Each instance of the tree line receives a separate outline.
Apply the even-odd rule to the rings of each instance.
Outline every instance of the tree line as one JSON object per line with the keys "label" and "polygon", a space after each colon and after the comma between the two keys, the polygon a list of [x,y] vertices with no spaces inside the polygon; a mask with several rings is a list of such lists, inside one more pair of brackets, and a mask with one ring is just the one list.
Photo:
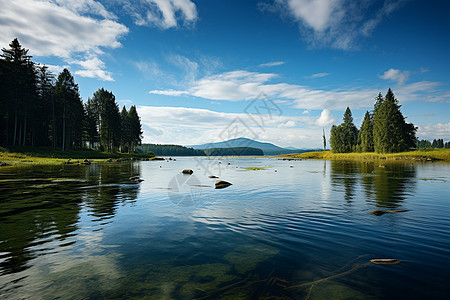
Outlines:
{"label": "tree line", "polygon": [[205,156],[205,152],[202,150],[194,149],[179,145],[156,144],[143,144],[137,147],[137,152],[142,153],[152,152],[157,155],[166,156]]}
{"label": "tree line", "polygon": [[32,56],[28,55],[28,49],[23,48],[16,37],[9,45],[9,48],[3,48],[0,60],[0,145],[9,146],[49,146],[58,147],[63,150],[72,149],[92,148],[110,152],[118,151],[125,152],[133,152],[141,142],[142,136],[141,122],[135,106],[130,107],[129,112],[124,106],[120,112],[113,93],[102,88],[97,90],[85,104],[80,95],[78,86],[69,70],[65,69],[56,77],[49,71],[47,66],[35,63],[31,60]]}
{"label": "tree line", "polygon": [[244,147],[222,148],[200,149],[194,149],[179,145],[153,144],[143,144],[138,146],[136,150],[140,153],[145,153],[152,152],[157,155],[166,156],[229,156],[238,155],[259,156],[263,156],[264,154],[262,150],[258,148]]}
{"label": "tree line", "polygon": [[360,129],[354,125],[351,111],[349,107],[345,111],[342,124],[332,126],[330,134],[330,145],[334,153],[359,152],[392,153],[406,151],[417,146],[417,141],[416,134],[417,128],[411,123],[407,123],[405,118],[401,112],[399,103],[391,89],[389,89],[384,98],[381,93],[375,98],[374,108],[372,112],[367,111]]}
{"label": "tree line", "polygon": [[432,141],[421,139],[423,140],[418,141],[417,146],[417,148],[421,149],[426,148],[450,148],[450,141],[444,143],[444,140],[442,139],[435,139],[431,142]]}

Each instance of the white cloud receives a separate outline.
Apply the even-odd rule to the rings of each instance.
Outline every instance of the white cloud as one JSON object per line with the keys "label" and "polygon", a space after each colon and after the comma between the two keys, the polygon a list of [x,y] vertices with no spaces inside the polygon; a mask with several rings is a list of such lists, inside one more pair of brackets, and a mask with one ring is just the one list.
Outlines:
{"label": "white cloud", "polygon": [[316,124],[319,126],[326,126],[330,125],[334,122],[336,121],[336,120],[328,109],[324,109],[321,113],[320,117],[316,120]]}
{"label": "white cloud", "polygon": [[70,67],[67,65],[60,66],[58,65],[40,64],[43,65],[45,65],[51,73],[56,75],[60,73],[65,69],[69,69]]}
{"label": "white cloud", "polygon": [[[38,56],[54,56],[62,58],[67,62],[74,61],[76,56],[89,56],[91,61],[94,56],[97,60],[97,65],[103,67],[99,69],[90,68],[78,71],[79,76],[95,77],[104,80],[112,80],[111,73],[104,70],[105,66],[98,57],[103,53],[103,48],[117,48],[121,46],[119,39],[128,32],[128,28],[114,20],[115,16],[107,11],[100,3],[92,0],[84,0],[79,2],[58,0],[52,1],[20,0],[14,1],[0,0],[0,17],[1,21],[0,26],[0,44],[8,45],[16,36],[24,47],[30,49],[30,54]],[[95,18],[91,15],[101,16],[101,19]],[[78,65],[83,66],[80,62]]]}
{"label": "white cloud", "polygon": [[191,0],[136,0],[134,1],[122,1],[125,8],[131,15],[134,19],[135,24],[142,26],[155,26],[164,29],[178,27],[178,23],[181,21],[185,25],[194,24],[198,18],[197,7]]}
{"label": "white cloud", "polygon": [[71,0],[38,0],[44,2],[49,2],[54,3],[71,11],[75,13],[80,14],[88,13],[88,14],[100,16],[106,19],[117,19],[116,15],[110,12],[99,2],[92,0],[79,0],[75,1]]}
{"label": "white cloud", "polygon": [[170,55],[168,58],[169,62],[181,69],[185,72],[185,76],[184,80],[187,82],[191,82],[195,80],[199,71],[199,65],[197,62],[193,61],[186,57],[181,55]]}
{"label": "white cloud", "polygon": [[[251,100],[257,98],[262,92],[278,103],[286,103],[281,101],[286,101],[295,107],[301,109],[320,109],[343,110],[348,106],[353,109],[366,108],[372,108],[376,96],[381,90],[373,88],[356,87],[344,90],[345,89],[324,90],[301,85],[282,83],[270,83],[270,81],[278,77],[275,73],[265,73],[251,72],[243,70],[239,70],[223,73],[211,76],[207,76],[193,82],[189,88],[185,90],[153,90],[149,92],[150,94],[177,96],[188,95],[211,100],[219,100],[234,101]],[[421,81],[399,86],[394,91],[400,102],[413,101],[444,102],[450,102],[450,96],[437,88],[441,83],[425,81]]]}
{"label": "white cloud", "polygon": [[313,79],[325,77],[331,74],[329,73],[315,73],[317,74],[313,74],[307,77]]}
{"label": "white cloud", "polygon": [[436,124],[432,124],[418,125],[417,137],[420,139],[425,139],[430,140],[442,138],[445,142],[450,140],[450,123],[438,123]]}
{"label": "white cloud", "polygon": [[[175,143],[185,145],[199,144],[218,141],[223,141],[225,136],[231,138],[245,136],[243,137],[254,138],[261,141],[269,141],[282,146],[311,147],[311,140],[318,136],[317,132],[322,132],[314,124],[314,117],[283,116],[253,115],[254,119],[243,113],[228,113],[218,112],[206,109],[201,109],[181,107],[163,107],[139,106],[138,109],[143,125],[144,137],[144,143]],[[228,132],[230,124],[236,125],[239,129],[237,135],[233,137],[234,131]],[[259,127],[254,120],[260,118],[264,118],[264,128]],[[311,128],[303,128],[307,126],[314,126]],[[316,146],[320,145],[319,139]]]}
{"label": "white cloud", "polygon": [[274,61],[276,62],[271,62],[260,64],[259,67],[268,67],[279,66],[285,64],[285,62],[281,61]]}
{"label": "white cloud", "polygon": [[316,47],[329,46],[333,48],[348,50],[355,47],[357,39],[363,36],[369,36],[382,20],[401,6],[404,0],[390,1],[385,1],[382,7],[377,9],[374,6],[375,1],[355,0],[274,0],[274,6],[263,5],[259,7],[270,11],[288,15],[298,23],[300,31],[303,37],[311,46]]}
{"label": "white cloud", "polygon": [[407,80],[410,74],[410,72],[408,71],[403,71],[396,69],[391,68],[383,73],[383,74],[379,76],[382,79],[395,81],[399,84],[404,84]]}

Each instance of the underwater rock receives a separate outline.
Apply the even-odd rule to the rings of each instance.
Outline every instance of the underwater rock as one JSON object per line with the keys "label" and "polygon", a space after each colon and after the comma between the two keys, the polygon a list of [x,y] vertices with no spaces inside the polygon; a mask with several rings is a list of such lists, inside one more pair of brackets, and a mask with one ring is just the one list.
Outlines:
{"label": "underwater rock", "polygon": [[380,216],[388,212],[384,210],[374,210],[369,213],[376,216]]}
{"label": "underwater rock", "polygon": [[217,180],[215,183],[215,187],[216,189],[220,189],[225,188],[231,185],[232,185],[232,184],[226,181],[221,180]]}
{"label": "underwater rock", "polygon": [[375,264],[399,264],[400,262],[400,260],[396,259],[372,259],[369,261]]}
{"label": "underwater rock", "polygon": [[406,212],[410,210],[400,209],[396,209],[394,210],[387,211],[385,210],[375,210],[370,212],[371,214],[376,216],[380,216],[386,213],[395,213]]}
{"label": "underwater rock", "polygon": [[193,170],[189,169],[185,169],[181,172],[184,174],[193,174]]}
{"label": "underwater rock", "polygon": [[400,209],[397,209],[389,211],[391,213],[393,213],[406,212],[410,210]]}

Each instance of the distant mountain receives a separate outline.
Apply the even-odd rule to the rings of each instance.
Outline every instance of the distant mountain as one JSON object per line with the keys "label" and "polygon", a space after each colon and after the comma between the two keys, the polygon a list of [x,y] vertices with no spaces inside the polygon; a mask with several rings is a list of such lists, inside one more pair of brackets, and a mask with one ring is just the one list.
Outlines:
{"label": "distant mountain", "polygon": [[261,142],[253,140],[246,138],[238,138],[220,142],[212,143],[197,145],[191,145],[186,147],[197,149],[202,149],[223,148],[246,147],[261,149],[264,153],[264,155],[275,155],[295,153],[299,153],[311,151],[310,149],[298,149],[290,147],[288,148],[283,148],[275,145],[271,143]]}

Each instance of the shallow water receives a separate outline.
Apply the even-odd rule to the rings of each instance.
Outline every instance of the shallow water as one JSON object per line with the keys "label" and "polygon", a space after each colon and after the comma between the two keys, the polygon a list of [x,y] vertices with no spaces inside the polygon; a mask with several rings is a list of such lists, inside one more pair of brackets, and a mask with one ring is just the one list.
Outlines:
{"label": "shallow water", "polygon": [[[442,299],[449,297],[450,267],[450,165],[434,163],[413,164],[399,163],[379,167],[371,163],[341,162],[313,160],[301,161],[284,161],[268,158],[226,158],[215,160],[204,158],[176,158],[176,160],[81,166],[50,167],[0,168],[0,298],[25,299],[175,298],[180,299],[205,298],[260,298],[277,296],[288,299]],[[372,258],[395,258],[401,261],[398,265],[376,265],[369,262]],[[215,175],[233,184],[225,189],[214,189],[214,180],[208,175]],[[376,209],[388,210],[403,209],[409,211],[375,216],[369,213]],[[187,168],[195,170],[193,175],[183,175],[180,171]],[[263,167],[265,170],[245,170],[244,167]],[[139,176],[144,182],[131,181],[132,176]]]}

